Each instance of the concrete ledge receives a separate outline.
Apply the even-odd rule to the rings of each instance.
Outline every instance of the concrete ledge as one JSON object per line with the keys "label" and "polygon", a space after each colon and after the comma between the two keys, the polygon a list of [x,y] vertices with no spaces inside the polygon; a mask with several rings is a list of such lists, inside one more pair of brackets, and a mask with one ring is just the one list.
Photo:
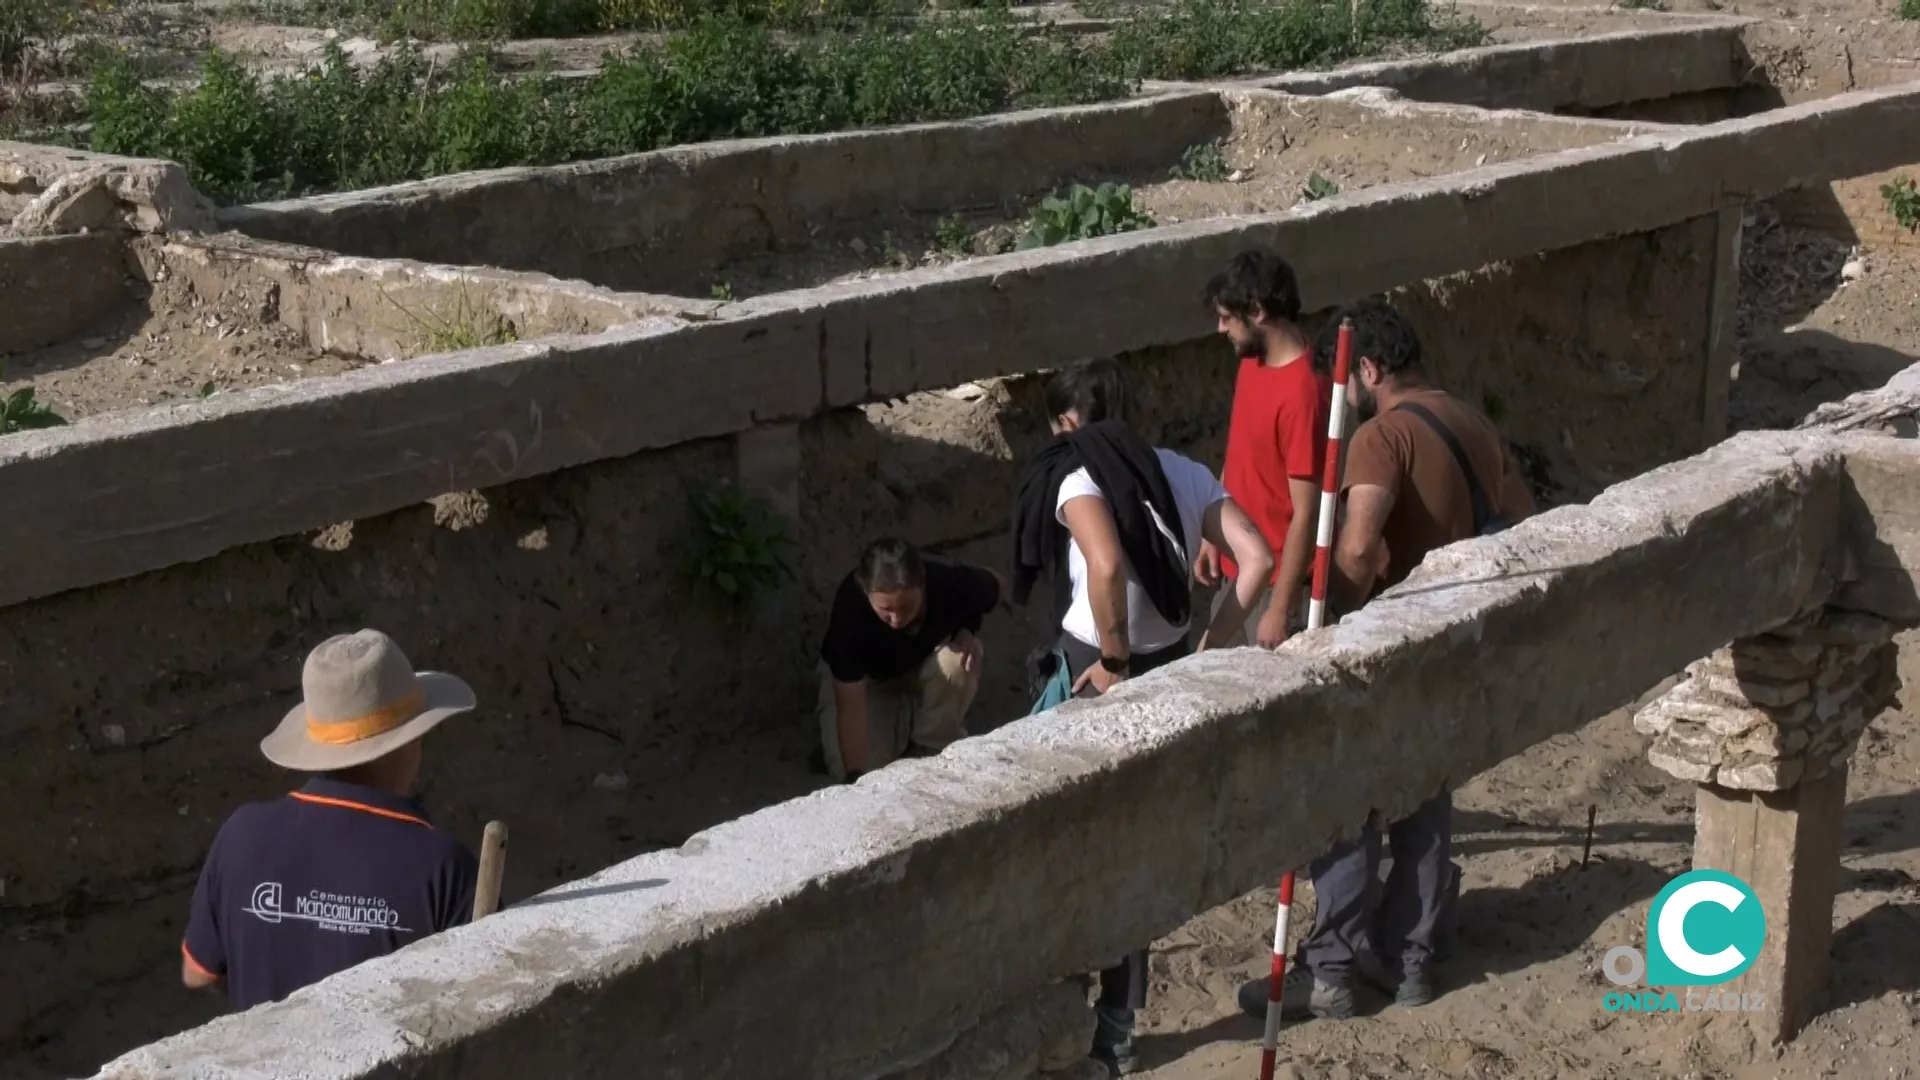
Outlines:
{"label": "concrete ledge", "polygon": [[227,548],[391,510],[435,496],[808,415],[826,408],[1205,337],[1213,325],[1188,288],[1168,289],[1167,282],[1201,282],[1240,249],[1270,245],[1295,261],[1309,311],[1376,291],[1608,236],[1647,231],[1789,190],[1920,158],[1920,85],[1853,94],[1686,132],[1649,135],[1424,181],[1342,194],[1285,214],[1207,220],[723,306],[721,321],[690,325],[656,321],[588,337],[465,352],[152,412],[100,416],[65,429],[11,435],[0,446],[0,504],[14,510],[0,524],[0,606],[213,555]]}
{"label": "concrete ledge", "polygon": [[[1454,546],[1361,614],[1275,654],[1243,649],[1205,655],[947,751],[751,815],[694,837],[681,850],[642,857],[262,1007],[136,1051],[106,1066],[101,1080],[425,1077],[628,1076],[637,1060],[661,1077],[865,1077],[923,1059],[959,1031],[1064,973],[1091,969],[1306,859],[1357,827],[1370,807],[1393,817],[1437,789],[1622,704],[1721,642],[1777,624],[1823,593],[1837,525],[1844,459],[1829,435],[1751,434],[1613,489],[1589,506],[1557,509],[1502,535]],[[901,979],[913,970],[965,972],[964,979]],[[1353,778],[1333,790],[1315,781],[1329,774]],[[1664,633],[1643,632],[1656,610]]]}

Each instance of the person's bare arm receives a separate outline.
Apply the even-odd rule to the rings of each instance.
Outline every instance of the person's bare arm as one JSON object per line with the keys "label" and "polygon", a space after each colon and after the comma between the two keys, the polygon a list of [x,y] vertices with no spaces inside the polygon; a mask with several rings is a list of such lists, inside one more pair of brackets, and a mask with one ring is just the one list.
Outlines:
{"label": "person's bare arm", "polygon": [[198,990],[219,986],[223,981],[221,977],[199,967],[191,958],[183,953],[181,972],[182,983],[190,990]]}
{"label": "person's bare arm", "polygon": [[1345,501],[1346,511],[1338,532],[1332,563],[1329,601],[1334,611],[1345,614],[1359,607],[1369,595],[1382,568],[1378,558],[1384,527],[1395,500],[1395,494],[1383,485],[1357,484],[1347,490]]}
{"label": "person's bare arm", "polygon": [[865,771],[868,763],[868,697],[865,682],[843,682],[835,678],[833,688],[837,719],[836,723],[842,766],[848,775]]}
{"label": "person's bare arm", "polygon": [[1270,625],[1261,627],[1260,644],[1272,646],[1284,641],[1293,609],[1311,567],[1317,538],[1316,531],[1320,495],[1317,484],[1310,480],[1289,477],[1288,484],[1293,507],[1292,518],[1279,555],[1277,572],[1273,580],[1275,594],[1264,620]]}
{"label": "person's bare arm", "polygon": [[1273,555],[1265,539],[1245,513],[1231,498],[1219,500],[1209,506],[1202,518],[1202,535],[1210,542],[1229,553],[1239,569],[1234,590],[1219,603],[1198,647],[1202,651],[1231,639],[1239,630],[1267,587],[1273,571]]}
{"label": "person's bare arm", "polygon": [[[1116,522],[1104,498],[1083,494],[1067,501],[1061,508],[1065,522],[1086,563],[1088,596],[1102,657],[1130,659],[1125,557]],[[1076,681],[1076,687],[1090,680],[1101,693],[1121,677],[1107,673],[1097,662]]]}

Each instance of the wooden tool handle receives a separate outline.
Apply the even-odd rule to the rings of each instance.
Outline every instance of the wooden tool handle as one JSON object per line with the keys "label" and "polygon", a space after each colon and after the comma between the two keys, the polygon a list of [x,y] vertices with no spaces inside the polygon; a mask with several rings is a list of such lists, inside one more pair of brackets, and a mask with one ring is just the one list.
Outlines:
{"label": "wooden tool handle", "polygon": [[508,830],[504,822],[495,820],[487,823],[483,836],[472,919],[476,921],[497,911],[506,854]]}

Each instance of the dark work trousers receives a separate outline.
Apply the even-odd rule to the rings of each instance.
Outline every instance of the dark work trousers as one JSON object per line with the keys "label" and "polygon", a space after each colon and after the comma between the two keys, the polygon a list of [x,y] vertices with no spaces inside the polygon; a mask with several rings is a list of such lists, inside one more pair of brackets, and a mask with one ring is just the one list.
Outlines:
{"label": "dark work trousers", "polygon": [[[1103,1013],[1118,1014],[1130,1035],[1133,1011],[1144,1006],[1147,984],[1148,950],[1143,948],[1130,954],[1117,964],[1100,972],[1101,993],[1097,1003]],[[1154,653],[1131,656],[1129,678],[1138,677],[1192,653],[1192,645],[1184,637],[1179,643]],[[1065,655],[1075,679],[1090,666],[1099,663],[1099,649],[1063,632],[1058,643]],[[1097,697],[1096,691],[1089,685],[1076,696]],[[1103,1034],[1097,1031],[1096,1040]]]}
{"label": "dark work trousers", "polygon": [[1384,887],[1379,880],[1383,835],[1371,822],[1361,839],[1343,844],[1310,863],[1308,870],[1315,892],[1316,910],[1313,928],[1304,946],[1305,965],[1321,982],[1344,983],[1349,977],[1358,950],[1371,947],[1385,966],[1402,971],[1428,969],[1433,961],[1436,932],[1445,913],[1449,886],[1452,801],[1450,789],[1437,795],[1385,830],[1385,840],[1394,860]]}

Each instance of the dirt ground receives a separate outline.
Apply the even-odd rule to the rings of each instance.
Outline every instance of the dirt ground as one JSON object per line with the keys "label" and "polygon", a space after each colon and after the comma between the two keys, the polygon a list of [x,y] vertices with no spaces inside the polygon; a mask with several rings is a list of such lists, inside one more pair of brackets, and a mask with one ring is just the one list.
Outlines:
{"label": "dirt ground", "polygon": [[0,394],[24,385],[33,385],[37,397],[69,421],[122,408],[185,401],[221,392],[352,371],[369,361],[315,350],[304,335],[274,318],[271,312],[238,296],[208,303],[176,279],[154,282],[149,300],[129,303],[118,315],[100,324],[86,337],[7,357]]}

